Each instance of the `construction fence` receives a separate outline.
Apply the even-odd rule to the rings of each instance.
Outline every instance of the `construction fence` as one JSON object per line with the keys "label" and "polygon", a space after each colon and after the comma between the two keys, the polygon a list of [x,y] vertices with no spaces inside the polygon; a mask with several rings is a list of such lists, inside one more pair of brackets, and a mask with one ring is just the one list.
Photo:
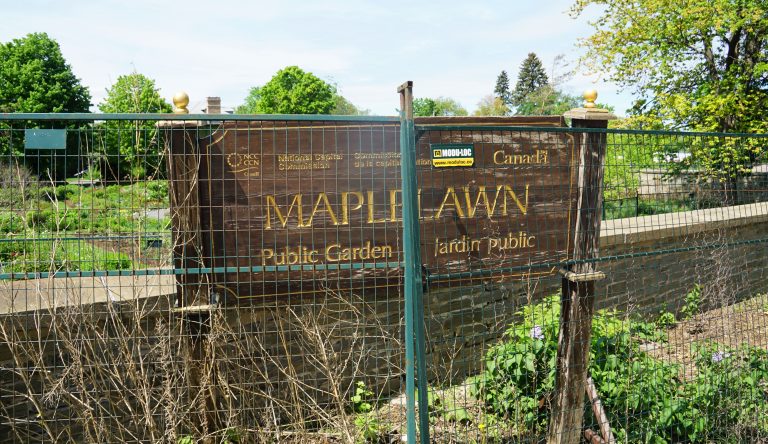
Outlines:
{"label": "construction fence", "polygon": [[[768,442],[768,135],[670,132],[608,129],[592,121],[557,117],[465,118],[409,118],[405,108],[401,117],[182,115],[0,115],[0,442],[250,442],[385,443],[417,440],[444,443],[573,442],[573,436],[592,442]],[[565,375],[576,367],[563,356],[563,338],[575,329],[573,348],[589,351],[577,372],[582,394],[574,401],[561,400]],[[578,313],[571,302],[588,303],[586,331],[564,312]],[[565,416],[579,417],[578,429],[562,432],[568,423]]]}

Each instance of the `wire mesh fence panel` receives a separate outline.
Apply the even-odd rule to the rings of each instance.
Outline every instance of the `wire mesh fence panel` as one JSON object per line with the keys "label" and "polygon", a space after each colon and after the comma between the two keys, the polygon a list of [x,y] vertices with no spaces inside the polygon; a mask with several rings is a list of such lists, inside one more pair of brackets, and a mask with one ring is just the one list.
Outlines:
{"label": "wire mesh fence panel", "polygon": [[[237,442],[331,440],[356,441],[366,427],[355,424],[355,415],[371,411],[369,402],[399,387],[402,371],[399,194],[399,127],[393,118],[247,118],[192,120],[188,117],[114,117],[105,121],[4,121],[0,131],[4,153],[2,291],[3,392],[1,432],[5,441],[192,442],[207,440]],[[31,148],[29,130],[50,129],[67,127],[62,148]]]}
{"label": "wire mesh fence panel", "polygon": [[[761,442],[768,439],[768,357],[766,295],[768,223],[765,168],[768,140],[765,136],[587,129],[461,128],[416,126],[424,130],[423,140],[435,143],[445,136],[474,145],[476,165],[442,174],[431,166],[422,169],[420,179],[426,185],[435,175],[468,178],[468,186],[457,193],[458,199],[438,197],[452,215],[439,225],[423,224],[422,240],[429,287],[424,299],[429,355],[431,439],[437,442],[539,442],[546,440],[556,396],[558,339],[562,340],[562,305],[566,279],[555,271],[578,264],[566,242],[545,236],[550,229],[573,236],[573,227],[558,225],[557,219],[572,211],[592,211],[602,216],[598,255],[589,261],[606,278],[595,283],[584,412],[584,439],[629,442]],[[569,172],[585,164],[569,154],[573,142],[592,134],[601,134],[606,145],[601,205],[589,209],[568,194]],[[477,198],[472,187],[494,189],[506,180],[516,189],[527,187],[526,209],[499,219],[492,230],[486,214],[477,213],[482,220],[464,218],[496,197]],[[536,237],[536,246],[509,237],[506,245],[519,249],[492,255],[491,248],[505,230]],[[459,253],[448,268],[434,260],[440,253]],[[500,259],[499,264],[473,266],[475,250],[483,261]],[[460,281],[476,275],[477,286]],[[430,246],[429,241],[444,236],[448,239]],[[562,254],[544,261],[541,254]]]}
{"label": "wire mesh fence panel", "polygon": [[[23,115],[0,119],[0,442],[398,442],[406,432],[406,376],[403,281],[403,209],[399,119],[319,116]],[[415,120],[416,181],[422,264],[426,345],[427,406],[432,443],[538,442],[546,438],[556,396],[557,351],[565,273],[586,262],[606,277],[594,283],[594,304],[583,418],[587,434],[624,442],[760,442],[768,439],[768,165],[767,136],[568,128],[562,117],[538,118],[425,118]],[[579,181],[591,164],[580,156],[595,139],[605,145],[599,203],[585,203]],[[575,261],[577,221],[583,212],[600,216],[599,255]]]}

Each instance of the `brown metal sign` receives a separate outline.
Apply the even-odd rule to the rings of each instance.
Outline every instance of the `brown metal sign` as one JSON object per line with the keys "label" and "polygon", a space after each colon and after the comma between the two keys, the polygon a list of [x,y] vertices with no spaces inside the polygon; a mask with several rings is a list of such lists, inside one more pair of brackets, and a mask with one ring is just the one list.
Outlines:
{"label": "brown metal sign", "polygon": [[[230,302],[263,297],[297,297],[331,291],[382,292],[400,286],[402,199],[400,172],[399,124],[395,122],[286,121],[227,122],[208,132],[188,128],[171,140],[171,182],[196,178],[196,186],[174,187],[174,223],[178,241],[176,266],[184,268],[193,264],[210,271],[210,289]],[[515,270],[520,267],[563,261],[571,250],[570,242],[573,222],[576,142],[570,133],[500,129],[496,126],[563,126],[562,117],[549,118],[427,118],[418,120],[417,165],[422,252],[426,273],[443,277],[438,285],[463,285],[474,282],[550,274],[552,267]],[[473,129],[441,130],[440,125],[463,126]],[[184,227],[200,232],[198,238],[184,234]],[[434,166],[435,154],[449,168]],[[480,125],[494,125],[494,129],[476,128]],[[497,270],[492,273],[475,273],[482,270]]]}

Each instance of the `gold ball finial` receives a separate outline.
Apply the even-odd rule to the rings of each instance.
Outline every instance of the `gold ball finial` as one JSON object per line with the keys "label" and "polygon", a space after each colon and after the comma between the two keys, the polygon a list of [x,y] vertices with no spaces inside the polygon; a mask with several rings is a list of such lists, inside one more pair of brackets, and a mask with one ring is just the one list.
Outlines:
{"label": "gold ball finial", "polygon": [[172,101],[173,101],[175,107],[173,112],[177,114],[189,114],[187,107],[189,103],[189,95],[185,92],[181,91],[176,93],[173,97]]}
{"label": "gold ball finial", "polygon": [[595,102],[597,98],[598,94],[596,90],[592,89],[584,91],[583,96],[585,100],[584,105],[585,108],[596,108],[596,106]]}

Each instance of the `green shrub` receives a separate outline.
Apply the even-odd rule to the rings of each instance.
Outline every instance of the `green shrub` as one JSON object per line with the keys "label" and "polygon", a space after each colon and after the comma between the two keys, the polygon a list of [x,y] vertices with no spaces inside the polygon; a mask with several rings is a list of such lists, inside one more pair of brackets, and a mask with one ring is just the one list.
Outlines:
{"label": "green shrub", "polygon": [[29,227],[37,229],[41,231],[50,230],[51,225],[55,226],[55,212],[50,209],[38,209],[36,210],[28,211],[26,216]]}
{"label": "green shrub", "polygon": [[385,430],[377,417],[370,413],[360,413],[355,416],[354,423],[357,430],[357,437],[356,442],[361,443],[376,443],[380,442]]}
{"label": "green shrub", "polygon": [[148,181],[146,185],[148,193],[148,199],[152,201],[163,202],[167,202],[169,194],[168,186],[168,182],[164,180],[157,180],[153,181]]}
{"label": "green shrub", "polygon": [[0,212],[0,234],[13,234],[24,233],[26,230],[26,224],[21,216],[13,212]]}
{"label": "green shrub", "polygon": [[61,202],[72,199],[80,194],[83,190],[81,186],[72,184],[66,184],[66,185],[55,186],[55,196],[57,200]]}
{"label": "green shrub", "polygon": [[90,226],[91,214],[86,211],[74,209],[67,209],[67,210],[58,214],[57,226],[50,231],[52,231],[56,228],[62,231],[87,231]]}
{"label": "green shrub", "polygon": [[502,416],[510,416],[522,419],[526,426],[535,431],[544,425],[546,415],[539,408],[539,401],[545,398],[554,389],[559,313],[559,299],[550,298],[541,304],[526,307],[519,314],[522,318],[522,322],[510,326],[505,335],[506,341],[490,349],[485,358],[485,370],[482,377],[477,379],[472,392],[493,412]]}
{"label": "green shrub", "polygon": [[37,195],[38,199],[47,202],[62,202],[73,199],[79,195],[83,190],[81,186],[70,184],[64,184],[66,185],[40,187],[37,191]]}
{"label": "green shrub", "polygon": [[655,324],[660,328],[664,329],[673,327],[677,324],[677,320],[674,314],[670,312],[664,311],[659,316]]}
{"label": "green shrub", "polygon": [[350,399],[352,411],[356,413],[370,413],[373,407],[374,397],[373,392],[368,388],[364,382],[358,381],[355,386],[354,392]]}
{"label": "green shrub", "polygon": [[47,201],[54,201],[56,198],[56,187],[52,186],[46,186],[37,188],[37,196],[38,200]]}

